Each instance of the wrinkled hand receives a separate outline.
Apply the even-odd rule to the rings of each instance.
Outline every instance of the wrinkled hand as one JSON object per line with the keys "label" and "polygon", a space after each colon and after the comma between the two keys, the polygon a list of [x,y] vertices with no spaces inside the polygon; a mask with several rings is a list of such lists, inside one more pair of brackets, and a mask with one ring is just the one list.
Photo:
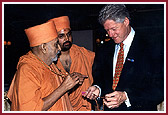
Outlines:
{"label": "wrinkled hand", "polygon": [[119,91],[115,91],[115,92],[108,94],[105,95],[105,99],[103,99],[104,104],[109,108],[111,108],[111,109],[119,107],[126,99],[126,96],[124,92]]}
{"label": "wrinkled hand", "polygon": [[62,84],[65,88],[67,91],[71,89],[76,85],[79,83],[79,77],[74,75],[75,76],[72,76],[68,75],[64,80]]}
{"label": "wrinkled hand", "polygon": [[71,72],[71,77],[76,76],[79,78],[79,84],[82,85],[82,83],[83,83],[85,78],[88,78],[88,76],[84,75],[80,74],[82,73],[73,72],[72,74]]}
{"label": "wrinkled hand", "polygon": [[87,98],[91,100],[92,100],[96,99],[99,95],[100,91],[98,90],[100,89],[95,86],[90,86],[85,93],[84,91],[82,95]]}

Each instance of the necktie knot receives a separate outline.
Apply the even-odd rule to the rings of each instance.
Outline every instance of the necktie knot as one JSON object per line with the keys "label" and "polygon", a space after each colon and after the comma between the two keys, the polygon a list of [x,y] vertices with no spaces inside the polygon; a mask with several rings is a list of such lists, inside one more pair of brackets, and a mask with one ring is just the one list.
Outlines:
{"label": "necktie knot", "polygon": [[124,44],[122,43],[120,43],[120,47],[123,48]]}

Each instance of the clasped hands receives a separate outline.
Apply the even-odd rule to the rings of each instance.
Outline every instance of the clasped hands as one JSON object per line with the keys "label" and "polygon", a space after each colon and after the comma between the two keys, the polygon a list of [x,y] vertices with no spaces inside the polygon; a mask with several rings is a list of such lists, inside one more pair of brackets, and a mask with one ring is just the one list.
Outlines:
{"label": "clasped hands", "polygon": [[[105,97],[100,97],[103,98],[103,102],[107,107],[111,109],[119,107],[123,102],[127,99],[125,93],[120,91],[115,91],[111,93],[105,95]],[[95,86],[90,86],[92,87],[89,87],[87,91],[84,93],[82,93],[83,96],[91,100],[94,100],[99,97],[99,92],[100,94],[99,88]]]}

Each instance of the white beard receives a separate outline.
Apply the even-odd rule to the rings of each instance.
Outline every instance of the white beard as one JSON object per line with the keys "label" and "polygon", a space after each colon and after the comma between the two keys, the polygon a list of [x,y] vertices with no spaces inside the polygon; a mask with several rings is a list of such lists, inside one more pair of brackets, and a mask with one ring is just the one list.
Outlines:
{"label": "white beard", "polygon": [[62,51],[58,51],[55,57],[55,58],[52,59],[53,62],[57,62],[58,58],[58,56],[61,52]]}
{"label": "white beard", "polygon": [[58,60],[58,56],[56,54],[56,56],[52,61],[54,62]]}

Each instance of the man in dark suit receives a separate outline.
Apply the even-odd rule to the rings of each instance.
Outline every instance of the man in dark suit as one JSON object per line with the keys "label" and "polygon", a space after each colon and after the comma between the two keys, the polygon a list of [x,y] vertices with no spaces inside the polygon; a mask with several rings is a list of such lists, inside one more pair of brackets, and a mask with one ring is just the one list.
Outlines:
{"label": "man in dark suit", "polygon": [[96,53],[93,68],[93,73],[94,81],[93,86],[89,87],[85,94],[83,96],[92,100],[98,98],[96,97],[104,96],[103,102],[105,106],[104,110],[117,111],[153,111],[157,110],[157,105],[163,101],[164,95],[164,59],[163,52],[155,52],[155,47],[147,40],[151,38],[142,33],[136,32],[134,30],[130,25],[130,18],[129,13],[126,8],[124,4],[109,4],[104,7],[100,12],[99,17],[99,21],[104,27],[108,34],[112,39],[107,43],[104,44]]}

